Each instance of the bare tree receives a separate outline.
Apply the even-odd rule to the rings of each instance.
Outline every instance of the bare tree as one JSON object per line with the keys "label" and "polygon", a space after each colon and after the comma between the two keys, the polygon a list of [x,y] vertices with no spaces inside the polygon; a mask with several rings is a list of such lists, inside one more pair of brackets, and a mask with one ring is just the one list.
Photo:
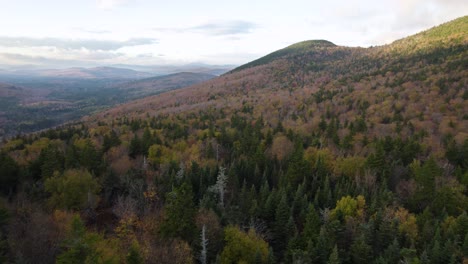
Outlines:
{"label": "bare tree", "polygon": [[224,197],[226,189],[227,183],[227,176],[225,173],[225,168],[221,166],[220,168],[219,166],[219,170],[216,183],[212,187],[211,185],[210,190],[219,194],[220,204],[223,208],[224,206]]}
{"label": "bare tree", "polygon": [[203,225],[201,235],[201,245],[202,249],[200,253],[200,263],[202,264],[206,264],[207,260],[207,250],[208,240],[206,237],[206,225]]}

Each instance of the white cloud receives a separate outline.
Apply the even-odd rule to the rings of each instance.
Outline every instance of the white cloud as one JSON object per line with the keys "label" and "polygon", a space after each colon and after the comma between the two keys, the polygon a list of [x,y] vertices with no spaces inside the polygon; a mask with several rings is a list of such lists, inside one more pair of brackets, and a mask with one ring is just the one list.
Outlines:
{"label": "white cloud", "polygon": [[156,44],[158,40],[151,38],[132,38],[124,41],[106,40],[82,39],[74,39],[52,38],[41,38],[19,37],[4,37],[0,36],[0,46],[7,47],[21,47],[25,48],[40,47],[54,47],[62,49],[82,49],[82,48],[90,50],[104,50],[106,51],[115,50],[126,47]]}
{"label": "white cloud", "polygon": [[101,9],[112,9],[118,6],[120,6],[128,3],[131,0],[96,0],[97,7]]}

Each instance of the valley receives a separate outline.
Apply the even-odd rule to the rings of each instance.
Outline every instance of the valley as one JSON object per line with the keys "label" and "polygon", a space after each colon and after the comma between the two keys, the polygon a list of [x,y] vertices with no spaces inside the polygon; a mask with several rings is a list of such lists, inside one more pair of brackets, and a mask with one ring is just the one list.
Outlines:
{"label": "valley", "polygon": [[79,68],[60,70],[17,71],[8,73],[0,73],[0,98],[1,102],[0,113],[0,138],[15,136],[19,133],[28,133],[50,128],[69,122],[77,120],[82,117],[128,101],[184,87],[216,77],[215,75],[203,73],[192,73],[182,72],[154,77],[151,73],[108,67],[84,69]]}

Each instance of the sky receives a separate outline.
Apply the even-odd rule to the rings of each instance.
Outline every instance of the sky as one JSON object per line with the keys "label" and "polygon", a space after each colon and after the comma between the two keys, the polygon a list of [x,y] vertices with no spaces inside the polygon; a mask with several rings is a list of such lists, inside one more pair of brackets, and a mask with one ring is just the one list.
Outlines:
{"label": "sky", "polygon": [[338,45],[364,47],[387,44],[393,41],[468,14],[467,0],[326,0],[290,0],[286,1],[268,0],[238,0],[232,1],[210,0],[65,0],[0,0],[0,68],[6,69],[23,65],[32,65],[44,68],[87,67],[117,65],[178,65],[196,63],[223,65],[241,65],[296,42],[313,39],[326,39]]}

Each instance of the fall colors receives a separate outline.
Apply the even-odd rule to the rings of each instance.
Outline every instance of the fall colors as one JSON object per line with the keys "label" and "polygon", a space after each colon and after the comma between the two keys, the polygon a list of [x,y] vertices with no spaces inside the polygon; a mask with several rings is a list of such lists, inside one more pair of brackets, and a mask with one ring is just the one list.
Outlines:
{"label": "fall colors", "polygon": [[462,17],[388,45],[365,48],[342,47],[325,40],[304,41],[290,46],[232,70],[218,77],[187,87],[126,103],[86,117],[74,123],[36,133],[19,135],[2,143],[0,159],[0,262],[13,263],[330,263],[466,263],[468,259],[468,70],[468,17]]}

